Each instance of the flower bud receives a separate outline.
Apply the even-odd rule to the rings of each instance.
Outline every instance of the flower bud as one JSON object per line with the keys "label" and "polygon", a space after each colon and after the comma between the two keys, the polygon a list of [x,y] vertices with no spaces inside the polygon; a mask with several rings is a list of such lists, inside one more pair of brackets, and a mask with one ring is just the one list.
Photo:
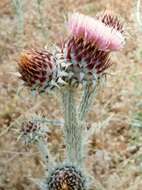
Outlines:
{"label": "flower bud", "polygon": [[18,68],[21,75],[21,78],[25,83],[28,86],[33,90],[36,90],[40,92],[44,91],[48,88],[52,88],[51,84],[51,80],[52,80],[54,75],[55,69],[56,68],[54,63],[52,60],[52,54],[50,53],[46,50],[36,50],[32,49],[30,50],[24,51],[21,55],[20,60],[18,64],[19,68]]}
{"label": "flower bud", "polygon": [[63,166],[63,167],[55,169],[50,175],[47,181],[48,190],[85,190],[85,182],[84,178],[81,173],[81,172],[77,170],[74,166]]}

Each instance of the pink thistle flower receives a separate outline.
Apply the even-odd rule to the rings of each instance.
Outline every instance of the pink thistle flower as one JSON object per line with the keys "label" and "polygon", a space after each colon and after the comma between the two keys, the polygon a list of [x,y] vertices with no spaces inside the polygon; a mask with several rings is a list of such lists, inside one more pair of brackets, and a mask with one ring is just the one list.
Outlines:
{"label": "pink thistle flower", "polygon": [[68,69],[73,74],[73,79],[80,82],[85,81],[94,81],[98,77],[104,73],[106,69],[110,67],[112,64],[110,60],[110,52],[113,51],[120,50],[124,45],[125,39],[123,35],[123,25],[120,24],[119,19],[115,16],[113,16],[109,13],[103,15],[101,14],[95,18],[94,18],[77,13],[73,13],[69,18],[68,23],[68,27],[70,34],[67,40],[62,47],[63,56],[66,62],[70,63]]}
{"label": "pink thistle flower", "polygon": [[72,36],[77,39],[81,38],[84,39],[85,42],[89,42],[92,44],[96,45],[97,48],[104,51],[114,51],[119,50],[122,48],[123,48],[125,40],[121,32],[110,26],[105,24],[100,20],[78,13],[74,13],[69,17],[68,24],[68,28]]}

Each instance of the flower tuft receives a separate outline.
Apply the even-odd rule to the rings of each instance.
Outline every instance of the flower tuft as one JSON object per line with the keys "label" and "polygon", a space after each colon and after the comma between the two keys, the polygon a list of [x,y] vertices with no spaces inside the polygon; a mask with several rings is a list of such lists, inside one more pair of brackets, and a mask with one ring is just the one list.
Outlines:
{"label": "flower tuft", "polygon": [[85,190],[85,180],[83,176],[80,171],[79,171],[73,166],[62,166],[64,167],[57,168],[51,173],[47,181],[48,190]]}
{"label": "flower tuft", "polygon": [[124,40],[125,42],[123,35],[118,31],[107,25],[100,20],[96,19],[92,17],[86,16],[82,14],[78,13],[74,13],[69,17],[68,24],[68,28],[72,36],[77,39],[83,38],[85,41],[86,42],[91,42],[91,43],[96,45],[98,49],[106,51],[113,51],[120,50],[124,45]]}
{"label": "flower tuft", "polygon": [[55,65],[53,61],[52,60],[52,54],[50,53],[46,50],[39,50],[31,49],[24,51],[21,55],[20,60],[18,64],[19,68],[18,69],[21,75],[21,79],[24,81],[27,86],[31,87],[32,90],[43,91],[50,87],[50,81],[52,80],[54,73],[55,69]]}
{"label": "flower tuft", "polygon": [[113,15],[111,11],[106,11],[104,12],[98,13],[96,16],[96,18],[102,22],[107,26],[111,27],[116,30],[122,33],[123,35],[124,31],[124,27],[119,18],[117,17],[119,16]]}

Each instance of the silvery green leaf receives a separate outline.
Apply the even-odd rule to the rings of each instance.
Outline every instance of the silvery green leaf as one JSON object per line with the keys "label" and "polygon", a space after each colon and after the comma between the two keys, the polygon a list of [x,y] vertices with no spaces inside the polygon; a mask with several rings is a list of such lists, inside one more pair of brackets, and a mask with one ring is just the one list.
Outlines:
{"label": "silvery green leaf", "polygon": [[35,141],[39,141],[38,140],[40,136],[38,135],[37,134],[34,138]]}
{"label": "silvery green leaf", "polygon": [[68,76],[68,73],[64,71],[59,71],[59,76]]}
{"label": "silvery green leaf", "polygon": [[58,64],[61,65],[63,64],[61,63],[65,63],[64,62],[62,58],[58,58],[57,61]]}
{"label": "silvery green leaf", "polygon": [[94,69],[93,76],[96,80],[98,77],[97,73],[96,73]]}
{"label": "silvery green leaf", "polygon": [[55,45],[54,44],[54,49],[56,49],[56,51],[60,52],[59,51],[61,50],[59,46]]}
{"label": "silvery green leaf", "polygon": [[83,80],[83,87],[86,88],[87,82],[86,80]]}
{"label": "silvery green leaf", "polygon": [[97,83],[96,80],[94,80],[92,81],[94,86],[96,86]]}
{"label": "silvery green leaf", "polygon": [[64,62],[66,61],[62,62],[61,66],[66,68],[66,69],[71,65],[73,64],[69,62]]}
{"label": "silvery green leaf", "polygon": [[32,139],[33,138],[33,134],[31,133],[29,133],[30,138]]}
{"label": "silvery green leaf", "polygon": [[61,78],[59,78],[58,81],[58,83],[63,84],[68,84]]}
{"label": "silvery green leaf", "polygon": [[31,93],[32,96],[36,96],[36,90],[32,90]]}
{"label": "silvery green leaf", "polygon": [[82,72],[80,74],[80,80],[83,80],[85,74]]}
{"label": "silvery green leaf", "polygon": [[71,79],[74,74],[73,72],[69,72],[68,75],[69,79]]}
{"label": "silvery green leaf", "polygon": [[59,88],[61,87],[53,80],[51,80],[51,85],[53,86],[55,86]]}

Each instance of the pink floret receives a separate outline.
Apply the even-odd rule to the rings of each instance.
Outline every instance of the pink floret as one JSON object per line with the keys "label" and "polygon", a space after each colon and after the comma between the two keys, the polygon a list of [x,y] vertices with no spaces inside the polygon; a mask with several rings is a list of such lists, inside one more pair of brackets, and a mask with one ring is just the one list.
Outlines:
{"label": "pink floret", "polygon": [[82,38],[87,42],[95,43],[100,50],[109,51],[114,51],[119,50],[122,48],[123,48],[125,40],[123,36],[120,32],[116,30],[111,27],[107,26],[99,20],[96,19],[79,13],[74,13],[69,17],[68,24],[68,28],[71,34],[72,35],[76,38]]}

